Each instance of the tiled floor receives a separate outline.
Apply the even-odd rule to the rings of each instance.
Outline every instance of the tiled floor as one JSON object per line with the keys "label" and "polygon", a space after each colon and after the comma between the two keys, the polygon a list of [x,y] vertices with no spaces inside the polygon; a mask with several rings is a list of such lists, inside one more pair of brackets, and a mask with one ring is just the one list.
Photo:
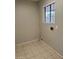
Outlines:
{"label": "tiled floor", "polygon": [[42,41],[37,41],[35,42],[34,42],[22,45],[16,46],[16,59],[63,59],[58,55],[57,55],[56,51],[53,49],[52,49],[46,44]]}

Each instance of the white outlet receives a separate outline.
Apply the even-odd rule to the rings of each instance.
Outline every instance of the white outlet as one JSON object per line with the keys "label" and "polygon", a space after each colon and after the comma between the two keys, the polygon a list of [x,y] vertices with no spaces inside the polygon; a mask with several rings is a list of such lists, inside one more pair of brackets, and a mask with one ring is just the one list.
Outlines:
{"label": "white outlet", "polygon": [[58,29],[58,26],[56,24],[55,29]]}

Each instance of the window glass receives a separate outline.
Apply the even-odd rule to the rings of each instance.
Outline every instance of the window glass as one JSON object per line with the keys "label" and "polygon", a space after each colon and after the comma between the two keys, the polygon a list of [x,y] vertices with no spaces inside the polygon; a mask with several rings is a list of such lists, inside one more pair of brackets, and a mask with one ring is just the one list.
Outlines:
{"label": "window glass", "polygon": [[52,4],[51,5],[51,23],[55,23],[55,3],[54,3]]}
{"label": "window glass", "polygon": [[44,12],[45,23],[53,23],[54,25],[55,21],[55,3],[53,3],[49,5],[45,7],[44,6],[44,10],[45,14]]}
{"label": "window glass", "polygon": [[47,6],[46,9],[46,23],[50,23],[50,12],[51,14],[50,10],[50,6]]}

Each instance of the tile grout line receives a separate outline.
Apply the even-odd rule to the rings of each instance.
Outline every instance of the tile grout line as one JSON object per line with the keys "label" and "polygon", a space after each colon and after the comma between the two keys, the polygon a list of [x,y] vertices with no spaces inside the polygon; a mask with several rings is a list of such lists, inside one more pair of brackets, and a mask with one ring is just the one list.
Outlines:
{"label": "tile grout line", "polygon": [[64,57],[60,54],[54,49],[42,40],[40,41],[42,42],[46,45],[52,50],[54,50],[57,54],[58,55],[62,58]]}

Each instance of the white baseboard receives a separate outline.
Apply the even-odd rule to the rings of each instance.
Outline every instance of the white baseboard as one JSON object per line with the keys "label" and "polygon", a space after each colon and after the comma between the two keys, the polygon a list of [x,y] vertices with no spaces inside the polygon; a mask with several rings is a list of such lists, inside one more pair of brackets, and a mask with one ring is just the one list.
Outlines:
{"label": "white baseboard", "polygon": [[42,40],[42,41],[45,45],[49,46],[51,50],[55,50],[55,51],[57,54],[58,55],[62,58],[63,58],[63,56],[50,46]]}
{"label": "white baseboard", "polygon": [[[39,39],[35,39],[33,40],[21,43],[16,44],[16,46],[19,46],[27,44],[34,42],[39,41]],[[62,58],[64,57],[56,51],[56,50],[51,47],[46,43],[42,40],[41,40],[45,45],[49,46],[51,50],[55,50],[55,51],[57,54],[58,55]]]}
{"label": "white baseboard", "polygon": [[31,43],[32,42],[38,41],[40,39],[33,39],[33,40],[25,42],[15,44],[17,45],[15,46],[19,46]]}

